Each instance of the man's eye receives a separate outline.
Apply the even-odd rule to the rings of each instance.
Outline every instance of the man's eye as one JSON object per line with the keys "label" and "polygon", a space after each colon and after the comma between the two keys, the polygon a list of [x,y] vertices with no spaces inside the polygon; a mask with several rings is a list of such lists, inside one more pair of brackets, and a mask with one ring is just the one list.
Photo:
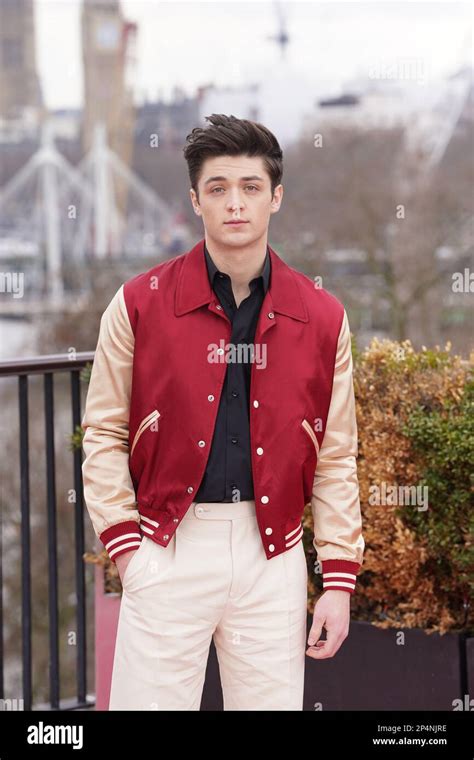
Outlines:
{"label": "man's eye", "polygon": [[223,188],[219,187],[215,187],[217,188],[213,188],[211,191],[211,193],[213,193],[217,190],[223,190]]}
{"label": "man's eye", "polygon": [[259,189],[257,187],[252,185],[249,185],[245,187],[250,188],[257,190]]}

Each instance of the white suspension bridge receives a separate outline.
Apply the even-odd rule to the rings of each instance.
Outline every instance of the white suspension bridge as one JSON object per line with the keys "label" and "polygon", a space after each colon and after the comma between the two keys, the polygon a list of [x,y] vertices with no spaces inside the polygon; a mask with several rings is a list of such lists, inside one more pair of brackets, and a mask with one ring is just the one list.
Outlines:
{"label": "white suspension bridge", "polygon": [[[45,122],[42,130],[40,147],[0,191],[0,267],[4,294],[9,276],[27,273],[24,298],[0,298],[0,316],[11,316],[81,308],[81,304],[87,295],[86,273],[88,261],[125,258],[147,256],[158,260],[166,255],[167,248],[172,240],[182,241],[185,251],[189,233],[171,206],[165,202],[126,165],[108,146],[105,125],[96,124],[92,149],[75,168],[56,148],[50,123]],[[65,275],[67,269],[73,272],[72,286]],[[119,203],[119,189],[125,202]]]}

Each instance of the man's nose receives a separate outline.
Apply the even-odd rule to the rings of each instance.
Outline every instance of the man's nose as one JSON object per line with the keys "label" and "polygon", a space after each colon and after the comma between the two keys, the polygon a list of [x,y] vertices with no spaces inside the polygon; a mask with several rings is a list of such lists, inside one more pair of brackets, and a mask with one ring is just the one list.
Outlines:
{"label": "man's nose", "polygon": [[240,199],[237,195],[236,197],[232,198],[230,204],[230,208],[232,211],[234,215],[240,215],[242,204]]}

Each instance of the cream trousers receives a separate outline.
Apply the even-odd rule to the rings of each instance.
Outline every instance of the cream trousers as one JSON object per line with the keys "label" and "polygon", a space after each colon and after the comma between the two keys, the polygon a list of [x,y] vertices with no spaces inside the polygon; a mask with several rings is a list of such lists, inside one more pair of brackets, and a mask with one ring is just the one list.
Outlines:
{"label": "cream trousers", "polygon": [[125,570],[114,657],[109,710],[199,710],[211,640],[213,638],[218,660],[225,710],[303,710],[307,607],[307,568],[303,544],[300,540],[290,549],[269,560],[265,557],[252,500],[233,503],[192,503],[166,548],[145,537]]}

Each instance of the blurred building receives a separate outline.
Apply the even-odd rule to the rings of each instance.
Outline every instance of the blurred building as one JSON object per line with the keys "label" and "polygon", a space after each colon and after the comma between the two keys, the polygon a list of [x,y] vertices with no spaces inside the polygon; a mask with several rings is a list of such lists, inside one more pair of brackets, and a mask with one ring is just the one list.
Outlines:
{"label": "blurred building", "polygon": [[3,132],[6,124],[10,123],[10,130],[14,131],[22,125],[26,131],[36,130],[44,116],[43,99],[36,65],[35,22],[33,0],[1,0],[0,5],[0,120]]}
{"label": "blurred building", "polygon": [[374,70],[369,78],[360,78],[350,81],[339,93],[316,99],[314,112],[306,120],[316,131],[333,126],[348,127],[363,129],[402,127],[407,128],[406,137],[412,148],[423,145],[424,152],[431,154],[433,162],[439,162],[455,132],[461,127],[472,121],[472,104],[474,88],[472,66],[462,66],[453,74],[442,79],[429,79],[414,60],[410,69],[408,60],[402,68],[403,60],[390,78],[390,70]]}
{"label": "blurred building", "polygon": [[[132,163],[135,116],[133,97],[136,32],[136,25],[127,21],[124,17],[118,0],[84,0],[82,14],[82,44],[84,83],[84,106],[82,130],[82,142],[83,152],[87,153],[91,149],[94,138],[94,129],[96,124],[102,122],[106,127],[108,147],[129,167]],[[126,210],[127,196],[125,183],[117,181],[115,192],[116,205],[123,214]]]}
{"label": "blurred building", "polygon": [[222,87],[211,84],[199,87],[197,93],[200,109],[200,125],[205,123],[204,117],[213,113],[223,113],[241,118],[259,121],[260,117],[260,86],[257,84],[252,84],[237,86],[230,86]]}
{"label": "blurred building", "polygon": [[200,105],[199,92],[197,97],[187,97],[180,87],[174,87],[172,99],[168,102],[158,99],[154,101],[145,100],[143,104],[137,108],[137,113],[135,131],[135,140],[137,144],[150,145],[150,135],[158,134],[160,146],[164,147],[181,149],[185,142],[186,137],[193,127],[200,124]]}

